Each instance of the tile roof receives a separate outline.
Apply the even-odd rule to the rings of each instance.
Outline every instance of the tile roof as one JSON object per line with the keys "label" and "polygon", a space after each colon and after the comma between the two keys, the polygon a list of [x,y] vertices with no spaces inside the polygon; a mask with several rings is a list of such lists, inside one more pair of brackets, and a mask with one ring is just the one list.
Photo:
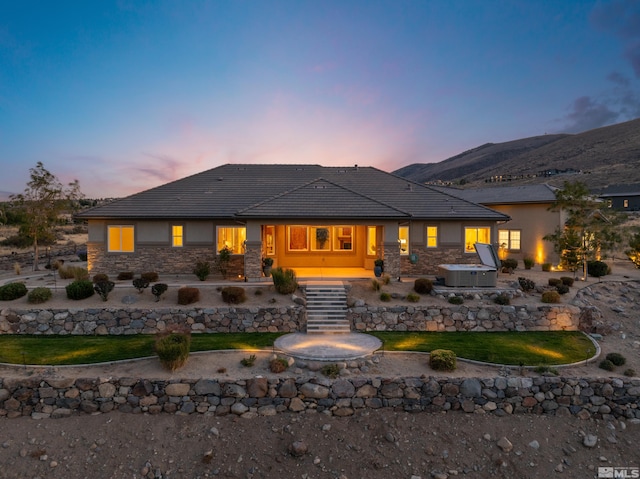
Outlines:
{"label": "tile roof", "polygon": [[324,167],[317,165],[255,165],[227,164],[78,213],[79,218],[106,219],[143,219],[177,218],[192,219],[292,218],[376,218],[450,220],[475,219],[499,221],[509,219],[506,215],[428,186],[416,183],[372,167]]}
{"label": "tile roof", "polygon": [[558,188],[545,184],[531,185],[462,189],[443,187],[434,187],[440,191],[448,193],[473,202],[485,205],[510,204],[533,203],[545,203],[554,202],[556,198],[555,192]]}

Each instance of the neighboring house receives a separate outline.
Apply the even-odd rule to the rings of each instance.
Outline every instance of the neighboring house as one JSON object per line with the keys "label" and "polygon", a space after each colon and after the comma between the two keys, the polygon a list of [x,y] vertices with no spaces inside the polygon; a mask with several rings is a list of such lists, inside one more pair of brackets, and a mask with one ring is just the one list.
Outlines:
{"label": "neighboring house", "polygon": [[549,211],[556,198],[554,192],[558,189],[545,184],[532,185],[482,188],[472,189],[459,189],[438,187],[439,190],[488,207],[501,212],[511,217],[511,221],[507,223],[498,225],[498,236],[497,241],[501,258],[512,257],[521,260],[526,257],[533,258],[537,264],[548,263],[557,264],[560,258],[553,250],[553,243],[543,240],[544,236],[554,233],[556,229],[564,226],[567,216],[561,211]]}
{"label": "neighboring house", "polygon": [[497,224],[509,220],[508,215],[370,167],[324,167],[316,165],[250,165],[228,164],[82,212],[77,216],[88,221],[88,267],[91,272],[152,271],[167,273],[191,273],[197,261],[212,261],[223,247],[232,250],[232,273],[249,281],[260,278],[263,257],[272,257],[275,265],[330,276],[332,268],[352,268],[354,275],[371,274],[375,259],[383,257],[385,272],[393,277],[418,274],[435,274],[439,263],[478,263],[473,246],[474,242],[497,243]]}
{"label": "neighboring house", "polygon": [[635,184],[633,185],[621,185],[611,186],[601,191],[597,196],[608,203],[611,208],[620,211],[640,211],[640,185]]}

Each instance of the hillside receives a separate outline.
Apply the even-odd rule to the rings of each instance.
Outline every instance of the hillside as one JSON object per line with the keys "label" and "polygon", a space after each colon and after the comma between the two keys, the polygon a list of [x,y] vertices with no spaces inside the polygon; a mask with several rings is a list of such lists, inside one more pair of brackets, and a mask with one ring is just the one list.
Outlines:
{"label": "hillside", "polygon": [[[467,151],[438,163],[426,164],[413,164],[394,171],[394,174],[422,183],[440,181],[457,183],[463,180],[470,186],[504,185],[504,182],[488,183],[489,178],[508,178],[508,184],[520,184],[545,182],[560,186],[564,180],[580,180],[590,187],[599,189],[611,185],[640,183],[640,119],[572,135],[564,134],[538,136],[502,143],[489,143]],[[541,177],[541,172],[555,170],[577,172]]]}

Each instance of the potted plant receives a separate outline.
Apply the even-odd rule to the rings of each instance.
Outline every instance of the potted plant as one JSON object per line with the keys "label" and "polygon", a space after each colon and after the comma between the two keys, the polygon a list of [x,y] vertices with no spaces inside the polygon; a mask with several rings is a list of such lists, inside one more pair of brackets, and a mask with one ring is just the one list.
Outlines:
{"label": "potted plant", "polygon": [[274,262],[273,258],[268,257],[264,257],[262,262],[263,266],[263,272],[265,276],[265,277],[269,277],[271,274],[272,267]]}
{"label": "potted plant", "polygon": [[328,228],[318,228],[316,231],[316,236],[317,244],[319,249],[324,249],[325,245],[329,238],[329,232]]}
{"label": "potted plant", "polygon": [[374,262],[374,275],[377,277],[381,277],[382,273],[384,270],[384,261],[381,259],[376,259]]}

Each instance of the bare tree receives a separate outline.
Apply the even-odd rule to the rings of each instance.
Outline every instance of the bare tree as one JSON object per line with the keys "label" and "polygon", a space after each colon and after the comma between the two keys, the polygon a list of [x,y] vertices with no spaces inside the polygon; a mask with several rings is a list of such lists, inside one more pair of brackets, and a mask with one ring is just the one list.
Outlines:
{"label": "bare tree", "polygon": [[78,180],[75,180],[64,187],[55,175],[49,172],[44,166],[42,162],[38,162],[36,167],[30,169],[30,179],[23,193],[11,196],[11,200],[14,206],[24,211],[24,222],[20,229],[20,234],[26,237],[32,242],[34,250],[34,256],[33,271],[39,270],[38,260],[39,256],[39,245],[42,239],[52,236],[54,226],[58,222],[60,213],[66,209],[72,209],[74,202],[82,197]]}

